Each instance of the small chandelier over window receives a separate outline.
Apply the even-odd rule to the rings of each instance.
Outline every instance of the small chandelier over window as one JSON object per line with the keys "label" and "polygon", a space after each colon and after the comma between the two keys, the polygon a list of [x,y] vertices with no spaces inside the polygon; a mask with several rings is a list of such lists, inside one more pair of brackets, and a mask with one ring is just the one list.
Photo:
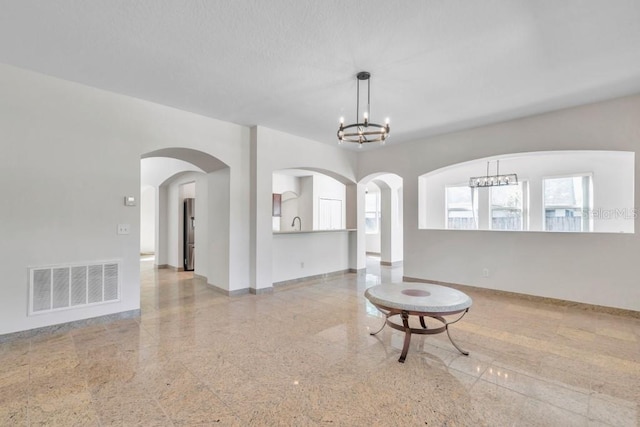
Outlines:
{"label": "small chandelier over window", "polygon": [[489,168],[490,162],[487,162],[487,172],[485,176],[475,177],[471,177],[469,181],[469,187],[473,188],[480,187],[502,186],[505,185],[514,185],[518,184],[517,174],[513,174],[499,175],[499,159],[496,162],[496,175],[489,175]]}
{"label": "small chandelier over window", "polygon": [[[364,143],[377,142],[384,144],[390,133],[389,119],[387,118],[384,125],[382,125],[370,122],[370,73],[365,71],[357,73],[357,92],[356,115],[356,123],[344,125],[344,117],[340,117],[340,125],[337,134],[338,139],[340,144],[345,141],[359,144],[360,149]],[[362,122],[358,122],[360,119],[360,112],[359,108],[360,100],[360,81],[367,80],[367,104],[366,108],[363,112]]]}

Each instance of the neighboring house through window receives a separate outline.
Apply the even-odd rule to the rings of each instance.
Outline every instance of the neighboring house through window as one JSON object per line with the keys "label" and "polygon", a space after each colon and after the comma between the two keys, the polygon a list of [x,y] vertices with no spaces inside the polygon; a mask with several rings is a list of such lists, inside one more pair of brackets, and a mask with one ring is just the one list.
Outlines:
{"label": "neighboring house through window", "polygon": [[543,181],[544,193],[544,231],[582,232],[587,232],[592,231],[591,220],[589,215],[589,211],[591,206],[591,176],[587,175],[577,175],[564,177],[546,178]]}

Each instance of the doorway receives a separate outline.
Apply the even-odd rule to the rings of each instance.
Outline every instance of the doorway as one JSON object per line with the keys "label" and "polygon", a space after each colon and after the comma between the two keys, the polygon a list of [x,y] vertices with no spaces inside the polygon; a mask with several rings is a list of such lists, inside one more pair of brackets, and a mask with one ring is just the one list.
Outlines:
{"label": "doorway", "polygon": [[361,182],[365,185],[364,215],[365,219],[365,249],[367,256],[367,265],[371,265],[374,258],[378,259],[380,265],[390,267],[402,266],[403,257],[403,180],[399,175],[388,173],[379,173],[368,177]]}
{"label": "doorway", "polygon": [[195,233],[196,213],[195,209],[196,203],[195,195],[196,189],[195,181],[180,185],[180,201],[182,205],[182,213],[180,227],[182,231],[182,258],[183,262],[182,267],[184,271],[194,271],[195,267]]}
{"label": "doorway", "polygon": [[[193,262],[187,264],[187,270],[192,270],[194,275],[204,278],[209,283],[222,288],[228,287],[229,279],[229,269],[228,258],[218,255],[229,253],[229,218],[228,212],[230,200],[230,170],[224,163],[208,154],[194,150],[184,148],[161,149],[146,154],[141,157],[141,195],[149,193],[149,197],[141,197],[142,205],[141,210],[147,212],[141,219],[141,229],[154,230],[145,234],[144,242],[146,247],[153,247],[154,257],[154,267],[159,269],[166,268],[177,271],[185,270],[185,253],[189,254],[189,243],[193,245],[192,250]],[[194,213],[187,218],[194,232],[191,243],[184,235],[184,199],[198,200],[194,207]]]}

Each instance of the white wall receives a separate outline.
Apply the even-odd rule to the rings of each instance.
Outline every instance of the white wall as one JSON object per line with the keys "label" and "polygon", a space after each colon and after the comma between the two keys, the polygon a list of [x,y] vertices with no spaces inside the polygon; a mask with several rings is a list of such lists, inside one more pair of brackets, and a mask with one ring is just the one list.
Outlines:
{"label": "white wall", "polygon": [[183,200],[189,198],[195,198],[196,196],[196,184],[195,179],[191,181],[181,184],[180,191],[180,198]]}
{"label": "white wall", "polygon": [[273,237],[272,279],[274,283],[305,277],[347,270],[349,266],[349,236],[353,232],[343,231],[320,231],[311,233],[298,233],[276,234]]}
{"label": "white wall", "polygon": [[180,207],[180,191],[179,184],[175,184],[167,186],[167,203],[165,207],[167,214],[167,221],[166,225],[167,229],[166,251],[167,255],[167,265],[174,268],[178,268],[181,266],[180,259],[180,255],[182,251],[181,244],[181,237],[179,231],[179,224],[181,221],[182,213]]}
{"label": "white wall", "polygon": [[204,170],[197,166],[189,162],[173,158],[162,157],[141,158],[141,186],[153,186],[158,187],[170,178],[177,174],[190,171],[199,172],[204,172]]}
{"label": "white wall", "polygon": [[[300,191],[298,199],[298,215],[300,218],[300,229],[306,231],[314,230],[314,216],[315,212],[314,207],[314,181],[315,177],[311,175],[309,176],[300,177]],[[281,230],[286,230],[289,228],[286,227]]]}
{"label": "white wall", "polygon": [[[180,146],[208,153],[230,166],[228,185],[233,195],[225,208],[230,216],[227,225],[233,243],[224,250],[229,253],[228,280],[220,285],[231,289],[248,287],[249,281],[249,129],[144,101],[87,87],[0,64],[2,92],[0,99],[0,182],[13,184],[5,188],[4,198],[21,209],[11,209],[4,203],[0,210],[0,270],[3,274],[0,286],[0,334],[138,309],[140,305],[139,277],[140,227],[140,207],[124,207],[123,196],[140,194],[140,156],[159,149]],[[28,267],[112,259],[122,259],[122,298],[120,302],[27,317],[27,299]],[[116,235],[116,226],[123,223],[130,224],[130,235]]]}
{"label": "white wall", "polygon": [[295,193],[299,195],[301,191],[300,188],[300,180],[298,176],[292,176],[292,175],[275,172],[272,174],[273,178],[273,193],[282,194],[289,191]]}
{"label": "white wall", "polygon": [[142,186],[139,200],[140,208],[140,252],[145,254],[150,253],[155,253],[155,248],[156,202],[156,197],[157,189],[152,186]]}
{"label": "white wall", "polygon": [[300,217],[299,212],[299,195],[291,191],[286,191],[282,193],[281,206],[281,216],[278,222],[278,231],[294,230],[301,225],[301,217],[300,220],[300,224],[296,221],[294,225],[295,217]]}
{"label": "white wall", "polygon": [[[393,146],[360,154],[360,175],[364,177],[382,170],[395,173],[404,179],[404,274],[408,277],[444,281],[640,311],[640,289],[637,285],[640,269],[637,258],[640,253],[640,238],[637,234],[579,233],[511,233],[486,231],[422,230],[418,228],[418,176],[447,166],[480,158],[538,151],[573,150],[615,150],[636,152],[634,169],[638,170],[638,155],[640,96],[633,96],[550,113]],[[634,180],[635,201],[640,198],[637,174]],[[489,268],[489,278],[482,277],[483,268]]]}
{"label": "white wall", "polygon": [[[259,126],[251,129],[251,245],[251,286],[258,292],[272,287],[273,279],[273,240],[271,208],[272,210],[273,172],[284,169],[309,169],[317,171],[328,171],[342,177],[347,182],[354,183],[358,155],[329,145],[309,140]],[[305,187],[304,178],[301,178],[301,187]],[[305,213],[300,209],[300,217]],[[303,230],[307,227],[303,221]],[[306,191],[301,188],[301,194]]]}
{"label": "white wall", "polygon": [[392,262],[404,260],[404,215],[403,211],[404,207],[404,187],[400,187],[392,190],[395,194],[395,200],[398,201],[391,206],[395,210],[394,217],[394,221],[392,225],[397,232],[392,232],[392,247],[393,249]]}
{"label": "white wall", "polygon": [[381,262],[386,264],[389,263],[393,264],[403,260],[403,236],[402,203],[402,187],[392,186],[394,187],[386,186],[381,187]]}
{"label": "white wall", "polygon": [[[244,212],[235,212],[233,208],[243,206],[245,194],[233,194],[232,177],[231,169],[227,168],[212,172],[207,174],[208,206],[205,215],[202,210],[206,207],[203,203],[196,203],[196,215],[205,219],[203,226],[199,220],[195,228],[200,229],[195,239],[199,239],[204,243],[196,244],[196,266],[195,273],[206,276],[209,284],[231,292],[235,290],[248,289],[249,284],[234,280],[241,274],[249,274],[243,268],[248,268],[248,251],[244,253],[244,242],[237,239],[238,232],[233,228],[234,222],[231,216],[244,214]],[[200,236],[204,233],[209,234],[206,243]],[[223,208],[231,205],[231,210]]]}
{"label": "white wall", "polygon": [[[366,252],[380,254],[381,250],[381,226],[376,233],[365,233],[366,243]],[[378,199],[378,205],[380,202],[380,188],[372,182],[367,184],[367,194],[373,194],[377,195]]]}
{"label": "white wall", "polygon": [[[632,215],[634,204],[634,153],[621,151],[557,151],[552,152],[521,154],[513,156],[500,156],[500,173],[517,173],[519,181],[526,182],[529,188],[529,215],[531,220],[529,230],[542,232],[544,211],[542,179],[548,177],[587,173],[593,176],[593,232],[623,232],[634,233],[634,219]],[[490,174],[495,174],[496,159],[492,158],[462,163],[431,172],[421,177],[420,197],[426,197],[419,205],[423,206],[419,220],[422,228],[445,228],[445,185],[467,185],[470,176],[482,176],[486,174],[486,162],[491,159]],[[488,189],[479,189],[479,196],[488,196]],[[615,215],[617,209],[628,214]],[[484,205],[488,216],[488,200]],[[606,212],[614,214],[604,216]]]}

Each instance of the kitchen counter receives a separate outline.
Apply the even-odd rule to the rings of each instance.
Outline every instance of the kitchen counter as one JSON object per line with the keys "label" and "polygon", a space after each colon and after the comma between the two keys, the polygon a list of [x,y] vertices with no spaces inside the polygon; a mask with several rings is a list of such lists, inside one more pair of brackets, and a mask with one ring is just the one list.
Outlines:
{"label": "kitchen counter", "polygon": [[272,243],[272,282],[277,283],[304,278],[321,276],[331,273],[348,271],[350,267],[350,248],[355,247],[356,233],[349,229],[335,229],[331,230],[311,230],[303,231],[293,230],[289,231],[273,232]]}
{"label": "kitchen counter", "polygon": [[338,232],[342,232],[349,231],[347,232],[357,231],[357,229],[332,229],[328,230],[305,230],[299,231],[301,230],[279,231],[273,231],[274,236],[275,235],[286,234],[306,234],[317,233]]}

